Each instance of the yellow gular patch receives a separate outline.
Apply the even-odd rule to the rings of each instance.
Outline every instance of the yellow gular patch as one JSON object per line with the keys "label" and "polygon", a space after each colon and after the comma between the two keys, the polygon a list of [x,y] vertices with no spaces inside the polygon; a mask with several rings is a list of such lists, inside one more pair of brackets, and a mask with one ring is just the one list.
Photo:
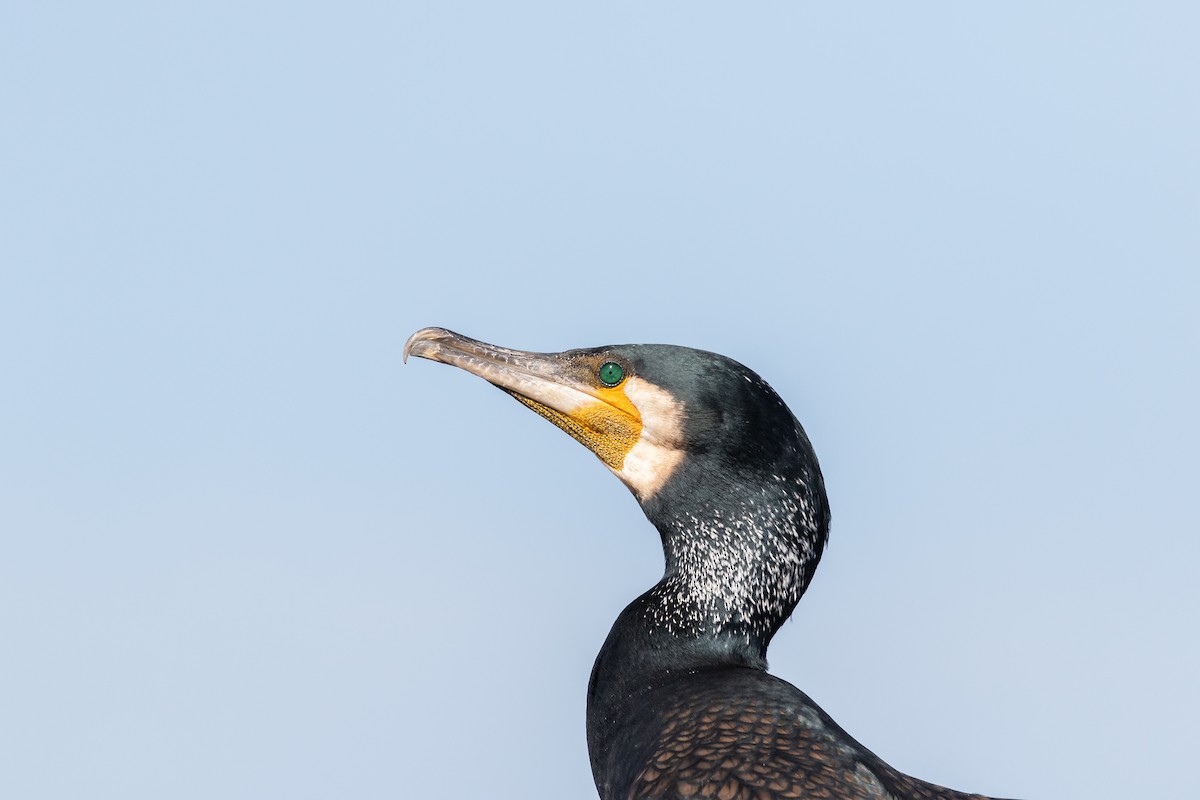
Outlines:
{"label": "yellow gular patch", "polygon": [[513,391],[508,392],[522,403],[566,432],[593,452],[611,469],[620,471],[628,454],[639,440],[642,430],[641,415],[620,387],[597,389],[594,394],[601,400],[583,404],[568,413],[561,412]]}

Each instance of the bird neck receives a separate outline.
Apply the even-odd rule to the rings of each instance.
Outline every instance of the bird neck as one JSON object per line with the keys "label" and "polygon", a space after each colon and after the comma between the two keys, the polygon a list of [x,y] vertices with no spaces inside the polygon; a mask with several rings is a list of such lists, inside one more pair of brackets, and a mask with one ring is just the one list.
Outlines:
{"label": "bird neck", "polygon": [[771,474],[760,480],[728,480],[718,484],[681,472],[670,491],[641,505],[662,536],[666,566],[662,580],[628,606],[617,619],[595,662],[588,691],[588,736],[594,771],[599,757],[625,736],[618,720],[683,674],[713,669],[746,668],[765,670],[768,643],[800,599],[819,561],[828,528],[828,510],[819,473],[815,470],[790,478]]}
{"label": "bird neck", "polygon": [[647,686],[659,674],[724,666],[766,668],[766,651],[772,637],[792,611],[809,583],[821,553],[827,521],[824,504],[814,511],[813,503],[824,498],[808,492],[805,483],[780,478],[745,489],[750,484],[726,485],[721,492],[675,493],[676,503],[644,506],[662,536],[666,566],[662,580],[623,610],[597,658],[593,681],[605,685],[625,681]]}
{"label": "bird neck", "polygon": [[820,559],[828,523],[827,507],[819,485],[813,490],[812,481],[772,474],[767,480],[725,483],[684,497],[688,502],[648,509],[662,539],[666,566],[663,578],[647,595],[643,613],[651,633],[685,639],[727,635],[761,641],[763,651],[804,593]]}

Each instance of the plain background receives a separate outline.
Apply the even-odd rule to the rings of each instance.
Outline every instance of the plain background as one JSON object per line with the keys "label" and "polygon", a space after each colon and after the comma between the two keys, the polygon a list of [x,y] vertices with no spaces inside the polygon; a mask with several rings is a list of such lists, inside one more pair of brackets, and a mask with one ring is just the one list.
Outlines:
{"label": "plain background", "polygon": [[771,650],[773,671],[802,687],[856,737],[903,771],[962,789],[1029,798],[1193,797],[1200,711],[1196,487],[1200,441],[1200,101],[1199,15],[1192,3],[413,3],[8,3],[0,13],[0,793],[4,798],[594,798],[583,735],[584,695],[591,661],[619,610],[660,575],[658,540],[624,487],[571,439],[472,376],[425,362],[399,363],[405,337],[434,324],[508,346],[545,351],[622,342],[671,342],[725,352],[763,374],[803,420],[822,460],[835,517],[831,544],[811,590]]}

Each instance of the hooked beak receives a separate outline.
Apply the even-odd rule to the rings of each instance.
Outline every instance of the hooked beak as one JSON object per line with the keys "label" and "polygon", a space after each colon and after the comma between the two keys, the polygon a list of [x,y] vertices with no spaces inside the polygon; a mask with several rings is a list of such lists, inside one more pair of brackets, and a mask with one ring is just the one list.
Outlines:
{"label": "hooked beak", "polygon": [[641,437],[642,417],[622,388],[605,386],[596,379],[596,370],[601,354],[591,351],[570,351],[562,353],[538,353],[515,350],[481,342],[442,328],[424,328],[413,334],[404,345],[403,359],[411,355],[455,366],[478,376],[500,388],[566,432],[593,452],[613,470],[622,470],[626,456]]}

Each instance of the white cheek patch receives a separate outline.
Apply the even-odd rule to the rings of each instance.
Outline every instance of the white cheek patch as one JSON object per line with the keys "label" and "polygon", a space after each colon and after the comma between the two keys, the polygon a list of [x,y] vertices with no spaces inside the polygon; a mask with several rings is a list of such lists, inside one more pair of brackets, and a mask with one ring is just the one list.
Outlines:
{"label": "white cheek patch", "polygon": [[671,476],[683,458],[683,419],[682,406],[668,392],[649,382],[635,376],[629,379],[624,388],[625,395],[637,409],[641,417],[642,429],[638,440],[626,455],[621,468],[613,471],[635,494],[642,501],[648,500],[658,492]]}

